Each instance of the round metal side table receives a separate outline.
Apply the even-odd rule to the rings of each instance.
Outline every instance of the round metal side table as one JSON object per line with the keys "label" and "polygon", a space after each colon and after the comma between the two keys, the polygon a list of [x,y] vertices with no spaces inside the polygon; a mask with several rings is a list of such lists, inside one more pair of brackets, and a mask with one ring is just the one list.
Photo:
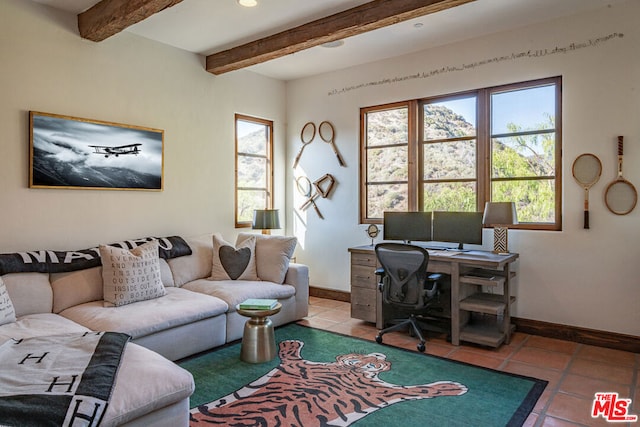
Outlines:
{"label": "round metal side table", "polygon": [[264,310],[260,310],[240,309],[238,305],[236,308],[238,313],[249,318],[245,324],[243,336],[241,344],[241,360],[250,363],[261,363],[269,361],[275,358],[276,354],[276,348],[274,330],[272,321],[267,317],[276,314],[282,309],[282,303],[278,303],[272,309]]}

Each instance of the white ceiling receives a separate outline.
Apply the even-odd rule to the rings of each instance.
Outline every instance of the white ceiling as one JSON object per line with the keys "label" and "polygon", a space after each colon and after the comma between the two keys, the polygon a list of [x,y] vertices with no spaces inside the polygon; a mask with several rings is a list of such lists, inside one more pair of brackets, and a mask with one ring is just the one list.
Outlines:
{"label": "white ceiling", "polygon": [[[317,47],[249,67],[252,71],[282,80],[290,80],[331,71],[460,41],[491,33],[503,31],[609,6],[627,0],[478,0],[461,6],[349,38],[340,48]],[[249,9],[239,6],[235,0],[185,0],[130,27],[126,31],[198,54],[207,55],[264,37],[368,2],[368,0],[259,0],[258,6]],[[39,3],[77,14],[96,4],[98,0],[34,0]]]}

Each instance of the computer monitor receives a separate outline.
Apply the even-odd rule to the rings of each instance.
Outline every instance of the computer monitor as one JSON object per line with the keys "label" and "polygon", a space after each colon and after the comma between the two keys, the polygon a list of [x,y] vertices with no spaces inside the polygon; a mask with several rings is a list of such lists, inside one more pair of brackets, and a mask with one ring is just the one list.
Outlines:
{"label": "computer monitor", "polygon": [[383,236],[384,240],[401,240],[407,243],[414,241],[430,241],[432,236],[432,212],[403,212],[389,211],[383,213]]}
{"label": "computer monitor", "polygon": [[482,244],[482,225],[483,212],[447,212],[435,211],[433,214],[433,241],[444,242],[458,243],[458,249],[463,250],[463,244]]}

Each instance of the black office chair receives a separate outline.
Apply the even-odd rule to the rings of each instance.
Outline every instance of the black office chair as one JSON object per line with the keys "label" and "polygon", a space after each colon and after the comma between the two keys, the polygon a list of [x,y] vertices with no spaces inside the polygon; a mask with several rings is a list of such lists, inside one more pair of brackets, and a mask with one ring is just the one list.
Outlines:
{"label": "black office chair", "polygon": [[375,250],[379,262],[382,267],[375,272],[379,277],[379,289],[382,293],[383,308],[386,304],[396,311],[408,317],[389,321],[394,325],[380,330],[375,339],[377,343],[382,343],[382,337],[385,333],[402,329],[408,326],[413,333],[420,341],[416,348],[421,352],[425,352],[425,341],[418,323],[432,320],[427,315],[430,309],[439,305],[439,298],[438,282],[442,274],[427,274],[427,268],[429,257],[427,250],[418,246],[395,243],[381,243],[376,245]]}

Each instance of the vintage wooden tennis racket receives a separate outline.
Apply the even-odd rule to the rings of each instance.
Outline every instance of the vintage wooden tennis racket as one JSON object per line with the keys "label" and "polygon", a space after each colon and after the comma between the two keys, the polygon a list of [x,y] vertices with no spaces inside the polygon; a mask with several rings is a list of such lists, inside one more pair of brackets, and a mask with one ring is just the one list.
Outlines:
{"label": "vintage wooden tennis racket", "polygon": [[584,188],[584,229],[589,229],[589,189],[601,178],[602,166],[600,159],[596,156],[590,153],[580,154],[574,161],[572,168],[572,173],[575,180]]}
{"label": "vintage wooden tennis racket", "polygon": [[334,138],[335,134],[334,128],[332,124],[328,121],[324,121],[319,124],[318,132],[322,140],[326,143],[330,144],[336,156],[340,166],[345,166],[345,163],[335,144]]}
{"label": "vintage wooden tennis racket", "polygon": [[605,203],[608,209],[613,213],[619,215],[625,215],[629,213],[635,208],[637,201],[637,192],[634,186],[622,176],[623,160],[623,136],[618,136],[617,148],[618,152],[618,172],[617,179],[609,184],[605,191]]}
{"label": "vintage wooden tennis racket", "polygon": [[308,122],[302,128],[300,137],[302,142],[302,146],[294,160],[293,167],[295,169],[299,162],[305,148],[308,145],[312,142],[315,136],[316,132],[316,125],[312,122]]}
{"label": "vintage wooden tennis racket", "polygon": [[324,219],[324,217],[321,213],[316,203],[315,204],[315,199],[319,196],[317,192],[312,192],[312,186],[311,182],[308,177],[304,176],[299,176],[296,180],[296,186],[299,193],[308,199],[300,206],[300,210],[306,210],[310,204],[312,205],[317,214],[320,219]]}

